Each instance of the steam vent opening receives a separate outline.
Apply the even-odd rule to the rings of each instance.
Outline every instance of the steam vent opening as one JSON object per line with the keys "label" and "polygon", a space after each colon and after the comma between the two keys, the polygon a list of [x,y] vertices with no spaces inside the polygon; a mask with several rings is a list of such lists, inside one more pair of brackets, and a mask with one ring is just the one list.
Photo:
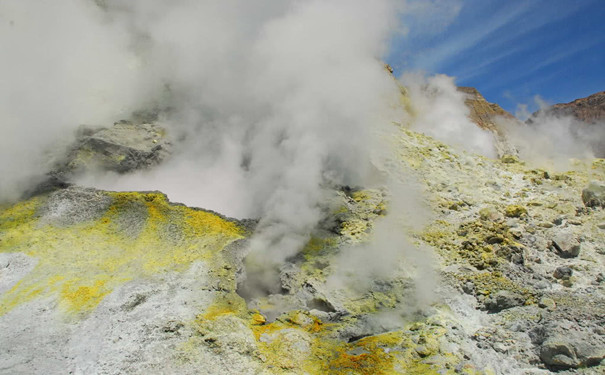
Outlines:
{"label": "steam vent opening", "polygon": [[495,1],[465,0],[177,0],[0,0],[0,375],[121,374],[279,375],[504,374],[605,374],[605,93],[604,0],[519,0]]}
{"label": "steam vent opening", "polygon": [[248,302],[254,299],[269,297],[271,295],[283,294],[289,292],[282,287],[279,268],[275,267],[268,269],[260,269],[256,267],[246,267],[246,263],[244,260],[244,270],[245,278],[237,283],[237,293]]}

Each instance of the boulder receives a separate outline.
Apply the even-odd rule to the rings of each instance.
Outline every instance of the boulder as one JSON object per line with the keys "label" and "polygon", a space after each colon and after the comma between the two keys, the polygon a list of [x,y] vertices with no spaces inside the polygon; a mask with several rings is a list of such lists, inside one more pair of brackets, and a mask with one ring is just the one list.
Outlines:
{"label": "boulder", "polygon": [[94,168],[121,173],[147,168],[160,162],[170,154],[170,143],[166,138],[164,129],[156,124],[139,124],[123,121],[115,124],[111,127],[96,129],[85,127],[81,127],[78,132],[78,138],[63,164],[59,169],[59,173],[71,173],[93,169]]}
{"label": "boulder", "polygon": [[520,217],[527,214],[527,209],[522,206],[518,205],[510,205],[505,208],[505,216],[514,218],[519,217]]}
{"label": "boulder", "polygon": [[557,251],[560,256],[564,258],[568,258],[577,257],[581,250],[581,244],[574,234],[570,231],[561,231],[554,236],[551,242],[553,248]]}
{"label": "boulder", "polygon": [[494,295],[489,297],[484,303],[486,308],[489,312],[497,312],[514,307],[523,305],[525,301],[525,298],[519,294],[504,290],[498,292]]}
{"label": "boulder", "polygon": [[568,332],[566,335],[561,334],[547,339],[542,345],[540,349],[540,357],[545,365],[558,369],[563,369],[585,367],[598,365],[605,357],[605,347],[602,345],[596,345],[586,338],[576,337]]}
{"label": "boulder", "polygon": [[605,207],[605,183],[596,181],[592,181],[587,188],[582,191],[582,199],[586,207]]}
{"label": "boulder", "polygon": [[572,276],[573,272],[573,270],[568,266],[563,266],[556,268],[553,274],[553,276],[557,279],[568,279]]}

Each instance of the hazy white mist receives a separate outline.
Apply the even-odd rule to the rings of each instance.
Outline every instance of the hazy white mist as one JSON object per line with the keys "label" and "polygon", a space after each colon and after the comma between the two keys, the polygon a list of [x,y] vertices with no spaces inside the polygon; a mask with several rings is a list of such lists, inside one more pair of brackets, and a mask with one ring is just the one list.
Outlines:
{"label": "hazy white mist", "polygon": [[[161,190],[173,201],[210,209],[239,218],[261,218],[250,244],[250,259],[260,258],[269,268],[278,266],[304,246],[321,217],[325,190],[338,185],[376,186],[369,171],[381,167],[373,156],[391,150],[385,136],[394,122],[404,123],[455,147],[494,157],[493,136],[470,122],[463,94],[457,91],[453,79],[442,75],[427,78],[407,73],[400,79],[408,88],[413,113],[405,114],[398,105],[400,92],[396,80],[386,72],[382,61],[393,35],[406,29],[399,22],[403,13],[437,15],[426,9],[445,10],[435,2],[424,4],[391,0],[258,0],[199,1],[195,0],[60,0],[0,1],[0,124],[0,201],[12,200],[41,180],[58,152],[73,139],[74,130],[81,124],[108,126],[137,110],[157,108],[160,122],[174,141],[174,154],[158,168],[129,175],[94,173],[81,177],[75,182],[111,190]],[[375,240],[359,254],[353,249],[347,262],[370,265],[363,277],[392,270],[399,255],[417,259],[416,268],[429,270],[422,254],[402,238],[392,236],[403,217],[425,217],[424,209],[416,203],[421,192],[396,186],[409,182],[400,176],[380,181],[390,187],[396,213],[377,223]],[[366,254],[379,254],[371,263]]]}

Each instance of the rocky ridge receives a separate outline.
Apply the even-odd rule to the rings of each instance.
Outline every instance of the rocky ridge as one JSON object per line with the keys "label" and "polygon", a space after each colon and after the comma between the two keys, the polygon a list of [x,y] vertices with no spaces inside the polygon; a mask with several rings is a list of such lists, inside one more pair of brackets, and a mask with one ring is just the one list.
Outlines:
{"label": "rocky ridge", "polygon": [[519,122],[513,115],[501,108],[498,104],[488,102],[476,88],[470,87],[458,87],[458,91],[465,93],[466,97],[465,102],[470,111],[469,118],[481,128],[492,132],[494,135],[497,154],[501,157],[507,155],[517,155],[517,151],[507,138],[502,129],[498,124],[498,119],[504,119],[511,123]]}
{"label": "rocky ridge", "polygon": [[[577,99],[568,103],[561,103],[553,105],[542,111],[554,116],[572,116],[585,123],[594,124],[605,120],[605,91],[601,91],[584,98]],[[533,115],[534,116],[538,115],[539,111]]]}
{"label": "rocky ridge", "polygon": [[[400,231],[417,250],[397,256],[394,271],[374,277],[369,284],[357,289],[330,283],[331,276],[339,271],[339,260],[365,248],[391,208],[389,191],[385,188],[335,187],[325,206],[325,217],[303,250],[279,270],[282,293],[245,299],[239,295],[246,276],[242,261],[256,221],[230,219],[215,213],[172,203],[160,192],[109,192],[75,186],[57,186],[13,205],[0,207],[0,354],[0,373],[83,373],[282,374],[331,373],[335,374],[448,373],[484,374],[601,373],[605,367],[605,246],[605,159],[579,161],[566,173],[543,170],[509,155],[496,161],[457,150],[409,129],[404,124],[396,127],[392,143],[398,154],[389,172],[417,182],[431,217],[423,227],[401,224]],[[136,135],[140,129],[152,137],[139,142],[153,149],[160,132],[156,125],[115,125],[119,140],[99,131],[85,134],[68,155],[68,171],[80,169],[78,160],[102,160],[101,168],[119,171],[131,151],[91,139],[110,139],[114,145]],[[409,266],[412,256],[429,260],[438,277],[432,300],[422,302],[423,286],[431,280]],[[477,119],[495,109],[475,97]],[[162,161],[136,152],[132,160]],[[89,150],[98,154],[91,158],[84,157]]]}

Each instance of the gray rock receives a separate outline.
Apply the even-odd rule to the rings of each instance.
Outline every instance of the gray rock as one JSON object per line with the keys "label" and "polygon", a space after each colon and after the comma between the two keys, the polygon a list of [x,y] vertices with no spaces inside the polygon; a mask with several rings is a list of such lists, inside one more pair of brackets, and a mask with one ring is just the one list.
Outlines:
{"label": "gray rock", "polygon": [[554,277],[558,279],[568,279],[572,276],[573,272],[573,270],[568,266],[563,266],[556,268],[553,274]]}
{"label": "gray rock", "polygon": [[546,297],[542,297],[539,302],[538,305],[539,307],[548,309],[549,310],[553,310],[556,308],[556,304],[554,300],[551,298]]}
{"label": "gray rock", "polygon": [[57,181],[67,181],[75,174],[83,172],[98,170],[122,173],[148,168],[159,163],[170,155],[171,144],[167,138],[165,130],[157,124],[143,124],[121,121],[108,128],[102,128],[80,127],[76,135],[77,139],[65,157],[50,174]]}
{"label": "gray rock", "polygon": [[605,184],[601,182],[596,181],[592,181],[587,188],[582,191],[582,199],[586,207],[605,207]]}
{"label": "gray rock", "polygon": [[561,231],[554,236],[551,243],[553,248],[557,251],[560,256],[564,258],[568,258],[577,257],[581,250],[581,245],[579,241],[574,234],[570,231]]}
{"label": "gray rock", "polygon": [[90,188],[85,188],[74,186],[50,194],[48,199],[44,205],[40,210],[41,222],[57,226],[68,226],[89,221],[93,221],[98,219],[103,216],[113,201],[108,195],[101,191]]}
{"label": "gray rock", "polygon": [[34,196],[66,188],[72,185],[73,177],[83,172],[100,171],[109,171],[119,173],[125,173],[149,168],[162,162],[171,154],[171,143],[166,135],[166,131],[160,125],[125,121],[121,121],[108,128],[81,126],[76,133],[76,140],[65,152],[64,156],[59,156],[50,171],[29,189],[24,192],[23,198],[28,199]]}
{"label": "gray rock", "polygon": [[495,295],[489,297],[484,303],[486,309],[491,312],[498,312],[510,308],[523,305],[526,300],[521,295],[505,290],[497,292]]}
{"label": "gray rock", "polygon": [[605,347],[589,341],[587,337],[581,338],[577,338],[572,335],[560,335],[547,339],[542,345],[540,349],[540,359],[547,365],[556,368],[564,369],[575,368],[598,365],[605,357]]}

